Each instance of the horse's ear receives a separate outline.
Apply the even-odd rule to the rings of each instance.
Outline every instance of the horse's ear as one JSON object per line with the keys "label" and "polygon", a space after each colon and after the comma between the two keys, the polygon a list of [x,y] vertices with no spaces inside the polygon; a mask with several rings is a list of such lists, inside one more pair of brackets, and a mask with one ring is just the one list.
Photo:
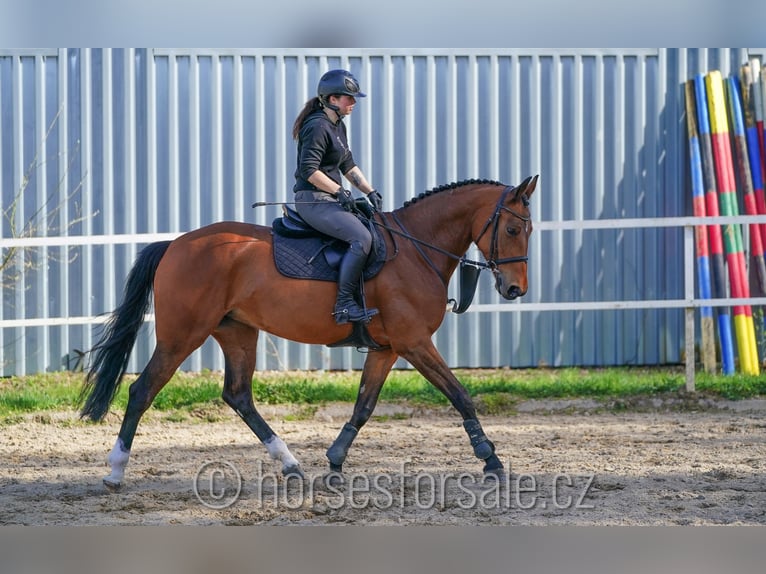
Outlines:
{"label": "horse's ear", "polygon": [[527,177],[516,189],[516,200],[523,196],[528,200],[531,196],[535,190],[539,175]]}

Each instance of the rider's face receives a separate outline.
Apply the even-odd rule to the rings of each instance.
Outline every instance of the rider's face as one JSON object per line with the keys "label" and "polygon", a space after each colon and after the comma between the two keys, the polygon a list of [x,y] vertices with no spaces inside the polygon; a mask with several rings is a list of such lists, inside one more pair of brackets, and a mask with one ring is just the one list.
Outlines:
{"label": "rider's face", "polygon": [[353,110],[356,100],[353,96],[343,94],[339,96],[331,96],[331,102],[338,106],[340,115],[345,116],[350,115]]}

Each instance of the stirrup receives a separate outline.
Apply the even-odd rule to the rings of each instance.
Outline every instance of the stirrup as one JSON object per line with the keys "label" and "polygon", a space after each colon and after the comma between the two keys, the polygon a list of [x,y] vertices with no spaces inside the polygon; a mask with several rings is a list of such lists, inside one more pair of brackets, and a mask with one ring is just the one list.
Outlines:
{"label": "stirrup", "polygon": [[379,313],[378,308],[370,308],[364,309],[355,304],[353,305],[347,305],[342,309],[338,309],[337,304],[333,313],[333,315],[337,324],[341,325],[350,322],[362,322],[366,323],[370,322],[371,318]]}

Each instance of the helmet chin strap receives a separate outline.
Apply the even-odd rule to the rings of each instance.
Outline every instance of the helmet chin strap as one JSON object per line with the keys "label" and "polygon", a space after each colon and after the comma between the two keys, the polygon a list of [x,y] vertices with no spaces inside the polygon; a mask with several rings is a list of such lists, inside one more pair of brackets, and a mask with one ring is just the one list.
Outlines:
{"label": "helmet chin strap", "polygon": [[320,102],[322,106],[331,110],[334,112],[338,119],[343,119],[344,115],[340,113],[340,108],[335,105],[330,103],[329,99],[320,98]]}

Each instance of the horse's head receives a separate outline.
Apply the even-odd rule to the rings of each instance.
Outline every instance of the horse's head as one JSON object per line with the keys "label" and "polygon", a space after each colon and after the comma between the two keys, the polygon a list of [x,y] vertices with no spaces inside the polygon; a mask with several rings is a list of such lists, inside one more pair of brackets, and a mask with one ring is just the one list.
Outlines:
{"label": "horse's head", "polygon": [[532,231],[532,223],[530,218],[529,201],[536,187],[538,176],[528,178],[515,188],[508,187],[504,189],[489,215],[476,234],[474,241],[479,247],[495,277],[497,290],[505,299],[512,300],[524,295],[528,289],[527,266],[527,254],[529,237]]}

